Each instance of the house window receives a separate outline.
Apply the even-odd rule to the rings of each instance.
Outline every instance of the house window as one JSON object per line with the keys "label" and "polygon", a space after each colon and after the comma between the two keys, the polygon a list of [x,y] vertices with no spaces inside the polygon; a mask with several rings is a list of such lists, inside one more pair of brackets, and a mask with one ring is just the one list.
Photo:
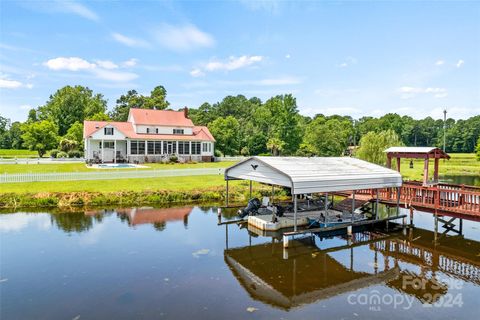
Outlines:
{"label": "house window", "polygon": [[157,154],[161,154],[162,152],[162,144],[161,146],[162,142],[160,141],[155,141],[154,145],[155,144],[154,150],[155,149],[154,153]]}
{"label": "house window", "polygon": [[150,128],[146,128],[146,132],[147,134],[150,133]]}
{"label": "house window", "polygon": [[130,144],[130,153],[134,155],[137,154],[138,154],[138,141],[131,141]]}
{"label": "house window", "polygon": [[202,147],[202,151],[204,152],[208,152],[208,143],[203,143]]}
{"label": "house window", "polygon": [[184,133],[184,129],[173,129],[173,134],[179,134],[183,135]]}
{"label": "house window", "polygon": [[104,135],[113,135],[113,128],[104,128]]}
{"label": "house window", "polygon": [[145,154],[145,142],[143,141],[138,141],[138,154]]}
{"label": "house window", "polygon": [[190,145],[188,141],[180,141],[178,142],[179,154],[187,155],[190,154]]}
{"label": "house window", "polygon": [[193,155],[197,155],[201,154],[201,142],[191,142],[192,146],[192,153]]}
{"label": "house window", "polygon": [[147,146],[147,153],[150,154],[154,154],[154,148],[155,150],[154,146],[155,147],[154,141],[148,141]]}
{"label": "house window", "polygon": [[156,128],[155,129],[156,134],[158,134],[159,130],[160,129]]}

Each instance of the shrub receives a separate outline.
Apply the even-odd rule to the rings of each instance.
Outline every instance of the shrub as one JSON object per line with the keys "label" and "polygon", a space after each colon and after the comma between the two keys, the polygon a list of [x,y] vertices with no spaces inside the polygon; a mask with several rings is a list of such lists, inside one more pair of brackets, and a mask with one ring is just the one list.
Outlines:
{"label": "shrub", "polygon": [[67,158],[68,156],[69,155],[65,152],[61,151],[57,153],[57,158]]}
{"label": "shrub", "polygon": [[214,156],[217,157],[221,157],[224,155],[219,151],[221,150],[215,149],[214,152]]}
{"label": "shrub", "polygon": [[60,151],[56,149],[50,151],[50,156],[53,158],[57,158],[57,156]]}
{"label": "shrub", "polygon": [[79,158],[83,157],[83,152],[78,150],[72,150],[67,153],[69,158]]}
{"label": "shrub", "polygon": [[177,163],[178,161],[178,157],[174,155],[172,155],[169,160],[170,160],[171,163]]}

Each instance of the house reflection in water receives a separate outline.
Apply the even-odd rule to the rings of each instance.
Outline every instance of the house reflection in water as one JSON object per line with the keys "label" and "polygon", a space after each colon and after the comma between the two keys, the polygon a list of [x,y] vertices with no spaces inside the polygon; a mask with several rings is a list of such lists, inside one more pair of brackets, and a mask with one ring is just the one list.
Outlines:
{"label": "house reflection in water", "polygon": [[156,230],[163,231],[166,227],[167,222],[182,221],[186,229],[188,226],[188,217],[192,210],[192,207],[168,208],[152,208],[141,208],[121,209],[117,210],[117,214],[123,219],[127,219],[129,226],[135,226],[145,224],[152,224]]}
{"label": "house reflection in water", "polygon": [[[293,248],[284,249],[281,242],[276,242],[273,238],[271,243],[267,243],[234,248],[228,248],[224,250],[224,260],[243,288],[249,293],[252,298],[280,309],[287,310],[300,306],[375,285],[383,286],[383,290],[388,290],[387,287],[415,298],[422,303],[434,303],[448,292],[448,285],[437,280],[436,270],[446,271],[434,261],[426,261],[416,257],[406,260],[411,253],[417,254],[415,239],[420,235],[427,239],[433,237],[430,231],[418,230],[409,236],[395,235],[378,236],[378,234],[368,232],[355,234],[352,244],[326,249],[319,249],[315,244],[315,238],[294,241]],[[450,254],[444,255],[444,246],[437,247],[429,241],[424,241],[423,245],[431,245],[424,250],[434,252],[433,255],[440,257],[440,261],[449,259],[450,263],[456,258]],[[371,255],[362,254],[362,258],[354,265],[354,247],[373,250]],[[350,261],[344,264],[338,260],[340,250],[350,256]],[[411,280],[420,281],[425,284],[421,289],[412,287]],[[480,280],[475,277],[461,277],[466,281],[479,284]],[[478,273],[480,266],[477,259],[470,267]],[[372,262],[366,262],[364,258],[371,256]],[[358,271],[354,266],[364,264]],[[418,275],[418,265],[421,271]],[[410,284],[404,281],[410,279]],[[466,263],[462,259],[459,263]],[[456,277],[462,276],[451,274]]]}

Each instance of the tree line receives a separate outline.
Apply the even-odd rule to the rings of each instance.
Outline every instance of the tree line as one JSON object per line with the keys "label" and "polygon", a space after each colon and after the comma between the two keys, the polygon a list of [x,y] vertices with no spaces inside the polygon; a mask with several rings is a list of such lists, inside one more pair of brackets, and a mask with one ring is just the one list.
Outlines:
{"label": "tree line", "polygon": [[[290,94],[273,96],[265,102],[256,97],[248,98],[242,95],[228,96],[221,101],[214,103],[205,102],[197,108],[190,108],[189,114],[194,124],[207,126],[216,139],[216,155],[260,155],[339,156],[343,154],[351,147],[360,145],[359,154],[366,153],[371,155],[371,151],[367,151],[367,144],[382,145],[396,144],[408,146],[443,146],[444,120],[428,117],[418,120],[411,117],[390,113],[378,118],[366,116],[356,120],[349,116],[335,115],[327,116],[320,113],[312,117],[299,114],[295,97]],[[167,90],[162,86],[157,86],[147,95],[142,95],[133,89],[118,98],[113,109],[108,111],[107,102],[103,95],[83,86],[65,86],[51,95],[44,105],[31,109],[25,122],[11,122],[0,115],[0,149],[17,149],[26,148],[37,151],[41,157],[49,150],[56,149],[61,153],[80,152],[83,148],[83,120],[126,121],[131,107],[162,110],[170,108],[170,104],[167,100]],[[480,149],[480,114],[463,120],[446,119],[446,151],[470,153]]]}

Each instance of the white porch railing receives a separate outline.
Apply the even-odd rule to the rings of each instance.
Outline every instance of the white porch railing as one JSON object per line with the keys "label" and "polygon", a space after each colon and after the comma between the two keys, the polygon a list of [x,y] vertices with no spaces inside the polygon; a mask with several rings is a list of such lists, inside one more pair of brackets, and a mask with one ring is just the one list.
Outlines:
{"label": "white porch railing", "polygon": [[12,183],[35,182],[60,181],[93,180],[129,179],[138,178],[174,177],[185,176],[210,175],[223,175],[225,170],[224,168],[199,168],[197,169],[183,169],[161,170],[132,170],[124,169],[117,171],[107,171],[83,172],[37,173],[0,174],[0,183]]}

